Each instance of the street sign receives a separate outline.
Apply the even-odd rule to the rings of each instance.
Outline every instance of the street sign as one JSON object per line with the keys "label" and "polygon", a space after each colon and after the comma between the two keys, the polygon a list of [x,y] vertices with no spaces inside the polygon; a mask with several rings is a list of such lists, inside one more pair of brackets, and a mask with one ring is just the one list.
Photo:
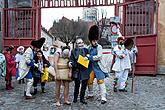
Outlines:
{"label": "street sign", "polygon": [[110,27],[110,32],[112,35],[116,35],[118,31],[118,27],[114,24],[113,23]]}

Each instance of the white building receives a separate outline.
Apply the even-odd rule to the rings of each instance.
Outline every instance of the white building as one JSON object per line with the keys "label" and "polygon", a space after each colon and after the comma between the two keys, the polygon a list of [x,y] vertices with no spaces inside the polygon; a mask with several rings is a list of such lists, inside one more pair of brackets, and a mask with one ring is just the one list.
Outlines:
{"label": "white building", "polygon": [[41,37],[44,37],[46,39],[45,44],[49,45],[47,46],[52,46],[54,41],[55,41],[55,37],[49,33],[46,29],[42,27],[41,30]]}
{"label": "white building", "polygon": [[89,7],[91,8],[86,7],[84,8],[83,9],[83,20],[86,21],[97,21],[98,15],[98,9],[95,7]]}

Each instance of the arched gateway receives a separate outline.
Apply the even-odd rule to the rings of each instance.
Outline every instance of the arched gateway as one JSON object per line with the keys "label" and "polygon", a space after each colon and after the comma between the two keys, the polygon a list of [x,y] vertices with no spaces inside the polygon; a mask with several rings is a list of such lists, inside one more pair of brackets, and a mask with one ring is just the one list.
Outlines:
{"label": "arched gateway", "polygon": [[[27,46],[31,43],[29,42],[33,39],[36,39],[40,37],[41,29],[41,9],[44,8],[68,8],[82,7],[105,6],[115,6],[115,15],[121,17],[121,27],[122,33],[126,38],[130,37],[134,39],[135,36],[136,38],[136,43],[139,50],[136,67],[136,74],[146,74],[155,75],[157,71],[157,51],[158,19],[158,0],[32,0],[32,8],[4,8],[3,11],[3,39],[2,43],[4,48],[9,45],[13,45],[17,46],[22,45]],[[75,13],[70,13],[73,14]]]}

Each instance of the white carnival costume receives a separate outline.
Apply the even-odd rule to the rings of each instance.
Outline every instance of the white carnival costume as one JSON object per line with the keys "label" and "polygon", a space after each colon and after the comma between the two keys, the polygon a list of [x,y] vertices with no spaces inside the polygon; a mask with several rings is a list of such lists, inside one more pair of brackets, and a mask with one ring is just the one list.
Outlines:
{"label": "white carnival costume", "polygon": [[[112,70],[115,71],[115,79],[116,77],[115,82],[114,89],[117,89],[118,88],[120,92],[121,89],[121,91],[125,89],[126,83],[128,76],[128,74],[131,69],[131,64],[130,59],[129,52],[124,46],[124,45],[122,46],[118,45],[116,46],[115,46],[113,50],[113,54],[115,55],[115,61],[113,65]],[[115,92],[117,91],[115,90],[114,90]]]}

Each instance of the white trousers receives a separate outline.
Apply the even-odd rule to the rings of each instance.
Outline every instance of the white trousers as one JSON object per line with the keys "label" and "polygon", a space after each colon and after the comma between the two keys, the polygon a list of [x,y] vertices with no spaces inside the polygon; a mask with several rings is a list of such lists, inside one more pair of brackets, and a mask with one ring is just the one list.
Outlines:
{"label": "white trousers", "polygon": [[129,71],[130,70],[126,69],[122,71],[116,71],[115,73],[115,77],[118,78],[118,83],[117,81],[118,85],[117,84],[118,88],[119,89],[124,89],[126,85],[126,83],[128,76]]}
{"label": "white trousers", "polygon": [[26,87],[25,85],[26,96],[32,96],[30,92],[31,90],[31,88],[33,84],[33,79],[26,79]]}

